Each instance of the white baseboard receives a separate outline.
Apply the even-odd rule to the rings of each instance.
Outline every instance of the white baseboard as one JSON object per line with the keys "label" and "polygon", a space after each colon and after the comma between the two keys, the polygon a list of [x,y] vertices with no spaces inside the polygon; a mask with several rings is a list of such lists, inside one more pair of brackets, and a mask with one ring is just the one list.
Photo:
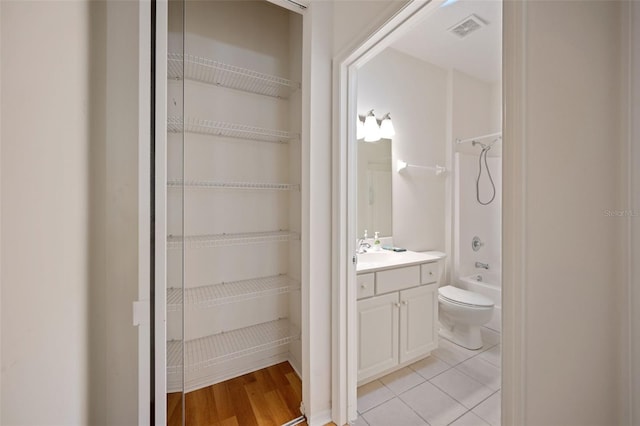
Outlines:
{"label": "white baseboard", "polygon": [[307,415],[307,421],[309,426],[323,426],[327,424],[332,422],[331,410],[330,408],[311,416]]}
{"label": "white baseboard", "polygon": [[298,377],[302,380],[301,366],[298,360],[290,354],[289,355],[287,359],[287,360],[292,367]]}

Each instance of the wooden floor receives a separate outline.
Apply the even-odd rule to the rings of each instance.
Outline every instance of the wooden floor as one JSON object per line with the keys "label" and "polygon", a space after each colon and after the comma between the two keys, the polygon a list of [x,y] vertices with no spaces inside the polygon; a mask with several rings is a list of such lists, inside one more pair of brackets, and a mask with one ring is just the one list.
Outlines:
{"label": "wooden floor", "polygon": [[[185,426],[279,426],[300,416],[300,405],[302,396],[301,381],[287,361],[276,365],[217,384],[185,394]],[[172,426],[181,426],[182,408],[181,393],[172,393],[167,395],[167,425]]]}

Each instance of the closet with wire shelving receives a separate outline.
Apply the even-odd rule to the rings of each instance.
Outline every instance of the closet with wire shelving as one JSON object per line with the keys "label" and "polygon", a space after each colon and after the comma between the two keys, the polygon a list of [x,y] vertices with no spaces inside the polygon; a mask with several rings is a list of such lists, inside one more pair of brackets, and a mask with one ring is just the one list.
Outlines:
{"label": "closet with wire shelving", "polygon": [[285,361],[289,362],[297,373],[301,373],[301,266],[300,244],[301,236],[301,133],[302,16],[265,1],[169,1],[169,32],[167,66],[167,241],[167,391],[186,393]]}

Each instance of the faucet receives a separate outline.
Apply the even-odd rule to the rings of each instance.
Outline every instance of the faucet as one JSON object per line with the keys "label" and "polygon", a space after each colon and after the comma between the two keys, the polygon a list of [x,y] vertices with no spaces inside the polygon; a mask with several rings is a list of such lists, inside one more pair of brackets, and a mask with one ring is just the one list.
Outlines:
{"label": "faucet", "polygon": [[371,245],[365,241],[366,236],[365,238],[358,239],[357,248],[357,253],[361,254],[366,252],[368,251],[366,250],[371,248]]}
{"label": "faucet", "polygon": [[489,264],[485,263],[477,262],[475,262],[475,267],[478,268],[482,268],[488,270],[489,268]]}

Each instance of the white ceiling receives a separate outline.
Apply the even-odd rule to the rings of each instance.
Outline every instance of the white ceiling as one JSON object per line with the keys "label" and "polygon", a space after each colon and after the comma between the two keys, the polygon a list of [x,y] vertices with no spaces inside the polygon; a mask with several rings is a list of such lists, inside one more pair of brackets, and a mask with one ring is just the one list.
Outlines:
{"label": "white ceiling", "polygon": [[[501,79],[502,12],[502,2],[498,0],[460,0],[453,2],[449,1],[391,46],[402,52],[446,69],[455,69],[491,83]],[[462,39],[448,30],[472,14],[474,14],[488,24]]]}

